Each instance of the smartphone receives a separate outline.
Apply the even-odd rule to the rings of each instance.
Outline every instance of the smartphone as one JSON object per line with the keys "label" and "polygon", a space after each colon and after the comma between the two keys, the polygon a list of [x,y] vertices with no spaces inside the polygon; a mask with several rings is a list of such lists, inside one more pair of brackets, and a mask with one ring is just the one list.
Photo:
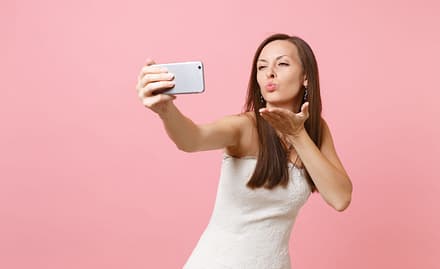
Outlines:
{"label": "smartphone", "polygon": [[200,93],[204,92],[205,88],[204,77],[204,72],[203,63],[200,61],[191,61],[187,62],[183,62],[160,64],[156,64],[156,66],[166,67],[170,73],[174,74],[174,80],[175,84],[173,88],[167,89],[169,90],[160,91],[160,93],[171,94],[185,94]]}

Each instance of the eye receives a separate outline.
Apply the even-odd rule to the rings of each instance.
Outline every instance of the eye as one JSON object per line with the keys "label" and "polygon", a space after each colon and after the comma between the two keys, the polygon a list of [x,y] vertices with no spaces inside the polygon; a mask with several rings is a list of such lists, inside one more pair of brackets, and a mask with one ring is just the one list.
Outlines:
{"label": "eye", "polygon": [[259,66],[258,65],[257,70],[261,70],[267,66]]}
{"label": "eye", "polygon": [[280,66],[289,66],[289,64],[284,62],[279,63]]}

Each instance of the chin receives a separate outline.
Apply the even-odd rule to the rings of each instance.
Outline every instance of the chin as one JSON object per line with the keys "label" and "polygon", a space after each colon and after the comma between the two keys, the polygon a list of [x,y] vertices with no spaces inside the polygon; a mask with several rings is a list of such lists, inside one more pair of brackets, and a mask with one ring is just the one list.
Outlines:
{"label": "chin", "polygon": [[296,100],[291,98],[268,98],[266,101],[267,106],[279,107],[293,109],[294,104],[296,104]]}
{"label": "chin", "polygon": [[270,98],[266,99],[266,102],[271,104],[274,105],[280,104],[284,105],[289,104],[293,104],[295,101],[295,99],[289,98]]}

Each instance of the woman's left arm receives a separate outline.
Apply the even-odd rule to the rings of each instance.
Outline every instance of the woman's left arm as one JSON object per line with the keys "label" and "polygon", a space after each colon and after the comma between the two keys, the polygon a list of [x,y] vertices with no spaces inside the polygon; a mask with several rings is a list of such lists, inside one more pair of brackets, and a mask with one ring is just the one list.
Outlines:
{"label": "woman's left arm", "polygon": [[304,128],[299,133],[294,136],[288,136],[288,140],[292,144],[316,186],[320,194],[327,203],[338,211],[343,211],[348,207],[351,201],[352,188],[352,184],[336,152],[330,130],[326,122],[322,119],[322,137],[321,150],[317,147]]}
{"label": "woman's left arm", "polygon": [[304,123],[307,119],[309,115],[308,108],[309,104],[307,101],[301,108],[301,112],[296,114],[288,110],[280,108],[264,108],[260,109],[260,115],[276,129],[282,133],[288,141],[295,149],[303,164],[306,168],[320,194],[327,203],[338,211],[343,211],[348,207],[351,201],[352,188],[352,184],[342,164],[337,155],[329,128],[326,122],[322,118],[322,139],[321,148],[319,149],[310,137],[304,127]]}

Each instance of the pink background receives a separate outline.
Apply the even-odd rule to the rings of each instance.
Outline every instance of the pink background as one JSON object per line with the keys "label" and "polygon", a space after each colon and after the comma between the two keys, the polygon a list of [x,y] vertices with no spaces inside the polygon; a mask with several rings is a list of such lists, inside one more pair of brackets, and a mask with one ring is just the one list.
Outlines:
{"label": "pink background", "polygon": [[108,268],[182,268],[209,219],[215,198],[222,151],[188,154],[178,151],[165,134],[159,119],[142,106],[136,95],[135,86],[137,75],[146,58],[151,56],[158,62],[201,60],[205,63],[207,89],[205,94],[179,97],[176,103],[186,115],[201,124],[240,111],[243,103],[253,54],[260,41],[268,35],[279,31],[302,36],[314,49],[320,67],[324,115],[330,125],[339,154],[354,183],[353,201],[346,211],[339,213],[328,206],[318,194],[314,194],[300,212],[293,230],[291,244],[293,268],[439,268],[440,242],[440,173],[438,167],[440,148],[438,64],[440,60],[439,1],[286,1],[156,1],[50,1],[6,1],[0,3],[1,106],[0,112],[0,268]]}

